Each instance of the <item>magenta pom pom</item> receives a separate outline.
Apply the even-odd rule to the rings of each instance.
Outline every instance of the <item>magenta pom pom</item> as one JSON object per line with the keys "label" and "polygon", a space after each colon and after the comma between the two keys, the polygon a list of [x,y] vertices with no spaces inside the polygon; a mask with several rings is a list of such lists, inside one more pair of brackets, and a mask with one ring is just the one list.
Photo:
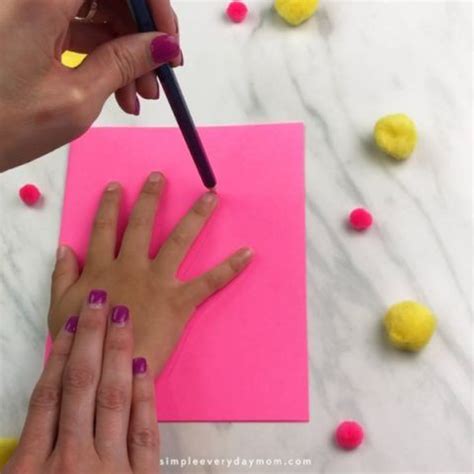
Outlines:
{"label": "magenta pom pom", "polygon": [[340,447],[347,450],[351,450],[357,448],[362,442],[364,438],[364,432],[362,426],[358,423],[354,421],[343,421],[338,427],[335,434],[335,438],[338,445]]}
{"label": "magenta pom pom", "polygon": [[31,206],[35,205],[41,197],[41,193],[39,189],[35,185],[31,184],[25,184],[19,191],[19,195],[21,199],[26,205]]}
{"label": "magenta pom pom", "polygon": [[352,211],[349,216],[349,222],[352,228],[359,231],[366,230],[371,226],[373,222],[373,218],[370,212],[365,209],[361,208],[357,208]]}
{"label": "magenta pom pom", "polygon": [[248,13],[248,9],[246,5],[242,2],[238,1],[232,1],[227,8],[227,15],[232,22],[236,23],[240,23],[245,20]]}

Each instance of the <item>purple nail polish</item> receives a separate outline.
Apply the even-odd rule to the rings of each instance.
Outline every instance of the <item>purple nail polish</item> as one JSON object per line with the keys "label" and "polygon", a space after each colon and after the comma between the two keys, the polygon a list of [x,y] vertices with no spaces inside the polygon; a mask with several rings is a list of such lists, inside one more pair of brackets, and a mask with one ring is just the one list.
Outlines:
{"label": "purple nail polish", "polygon": [[142,374],[146,373],[147,369],[147,361],[145,358],[141,357],[136,357],[138,358],[134,358],[132,362],[133,372],[134,375]]}
{"label": "purple nail polish", "polygon": [[112,311],[111,318],[112,323],[123,326],[128,320],[129,318],[129,309],[125,306],[119,305],[121,306],[115,306]]}
{"label": "purple nail polish", "polygon": [[137,97],[135,100],[135,108],[134,113],[137,117],[140,113],[140,103]]}
{"label": "purple nail polish", "polygon": [[75,333],[77,328],[79,316],[70,316],[65,325],[65,330],[71,333]]}
{"label": "purple nail polish", "polygon": [[94,289],[89,293],[88,302],[89,306],[95,308],[100,308],[106,303],[107,299],[107,292],[103,290],[98,289]]}
{"label": "purple nail polish", "polygon": [[177,56],[180,51],[180,46],[175,36],[169,35],[160,35],[154,39],[151,43],[151,54],[154,62],[158,64],[167,63]]}

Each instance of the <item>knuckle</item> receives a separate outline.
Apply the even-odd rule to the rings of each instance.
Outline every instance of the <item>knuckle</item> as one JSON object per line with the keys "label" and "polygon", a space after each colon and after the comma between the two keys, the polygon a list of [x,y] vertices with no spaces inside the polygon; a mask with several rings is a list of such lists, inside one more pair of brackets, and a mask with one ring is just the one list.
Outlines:
{"label": "knuckle", "polygon": [[230,259],[228,262],[228,269],[229,269],[232,276],[238,274],[242,268],[240,261],[241,260],[234,259]]}
{"label": "knuckle", "polygon": [[133,396],[134,402],[141,403],[148,403],[154,401],[154,393],[152,389],[143,387],[143,388],[138,389],[136,388]]}
{"label": "knuckle", "polygon": [[94,224],[94,229],[95,231],[108,230],[112,229],[114,226],[114,221],[110,218],[102,216],[99,216],[95,219]]}
{"label": "knuckle", "polygon": [[30,400],[30,406],[33,407],[38,408],[53,409],[59,406],[61,394],[60,393],[60,389],[57,387],[44,384],[40,384],[35,387]]}
{"label": "knuckle", "polygon": [[137,429],[130,432],[129,439],[129,445],[134,446],[153,449],[158,447],[159,443],[158,433],[156,429],[146,428],[141,429]]}
{"label": "knuckle", "polygon": [[94,382],[94,374],[92,370],[86,367],[82,366],[70,366],[66,368],[64,373],[63,380],[64,388],[73,390],[77,389],[81,390],[91,388]]}
{"label": "knuckle", "polygon": [[103,408],[110,410],[117,411],[124,411],[128,406],[130,395],[123,387],[119,386],[109,385],[111,386],[105,386],[99,389],[97,393],[97,403],[98,407]]}
{"label": "knuckle", "polygon": [[132,346],[131,338],[124,335],[119,336],[115,336],[109,339],[106,343],[106,350],[111,351],[129,351]]}
{"label": "knuckle", "polygon": [[91,108],[87,106],[88,101],[87,99],[88,95],[87,90],[83,87],[78,85],[69,86],[65,100],[64,111],[65,115],[74,127],[79,130],[86,130],[90,125],[93,119],[90,112]]}
{"label": "knuckle", "polygon": [[181,247],[186,246],[188,240],[187,235],[184,231],[180,230],[177,230],[171,234],[170,239],[173,244],[178,247]]}
{"label": "knuckle", "polygon": [[102,318],[93,317],[96,315],[87,314],[83,314],[81,318],[80,324],[81,330],[88,332],[96,332],[100,330],[104,325]]}
{"label": "knuckle", "polygon": [[134,56],[128,48],[124,47],[120,47],[115,44],[111,44],[109,49],[110,55],[113,61],[117,68],[120,75],[120,79],[122,86],[124,86],[130,83],[135,79],[136,73],[135,63]]}
{"label": "knuckle", "polygon": [[151,221],[150,217],[142,215],[132,215],[129,221],[128,226],[134,229],[140,229],[149,227],[151,225]]}
{"label": "knuckle", "polygon": [[205,284],[207,289],[211,292],[213,292],[219,289],[220,285],[220,278],[216,275],[213,273],[209,273],[205,278]]}
{"label": "knuckle", "polygon": [[191,211],[196,217],[200,218],[204,218],[208,216],[210,211],[209,206],[201,201],[199,201],[192,207]]}

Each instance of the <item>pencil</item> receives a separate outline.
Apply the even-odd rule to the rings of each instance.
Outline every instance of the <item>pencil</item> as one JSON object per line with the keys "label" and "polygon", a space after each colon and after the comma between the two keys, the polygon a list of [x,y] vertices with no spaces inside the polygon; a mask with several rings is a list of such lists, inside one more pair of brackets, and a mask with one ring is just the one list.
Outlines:
{"label": "pencil", "polygon": [[[155,71],[165,93],[183,136],[198,172],[205,187],[209,189],[214,189],[216,185],[216,179],[208,158],[184,97],[175,74],[169,63],[161,66]],[[139,32],[149,32],[156,31],[156,27],[146,0],[129,0],[129,4],[138,28]]]}

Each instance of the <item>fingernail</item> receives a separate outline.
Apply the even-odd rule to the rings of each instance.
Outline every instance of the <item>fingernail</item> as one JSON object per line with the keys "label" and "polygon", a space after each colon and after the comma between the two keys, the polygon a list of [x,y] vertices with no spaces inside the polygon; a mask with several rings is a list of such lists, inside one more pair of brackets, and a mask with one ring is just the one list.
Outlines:
{"label": "fingernail", "polygon": [[78,316],[70,316],[65,325],[65,330],[69,332],[70,333],[75,333],[77,328],[78,322]]}
{"label": "fingernail", "polygon": [[184,55],[181,51],[181,59],[180,66],[184,66]]}
{"label": "fingernail", "polygon": [[126,306],[120,305],[119,306],[115,306],[112,311],[111,318],[112,323],[119,326],[124,326],[128,320],[129,318],[129,310]]}
{"label": "fingernail", "polygon": [[132,364],[133,374],[135,375],[142,374],[146,373],[147,369],[147,360],[142,357],[138,357],[133,359]]}
{"label": "fingernail", "polygon": [[160,182],[162,179],[162,174],[159,172],[152,172],[149,176],[148,180],[150,181],[148,182],[156,183]]}
{"label": "fingernail", "polygon": [[209,193],[204,194],[202,198],[202,201],[207,205],[211,205],[215,203],[217,199],[217,198],[216,194],[212,192],[207,192]]}
{"label": "fingernail", "polygon": [[140,103],[138,99],[139,98],[135,98],[135,108],[134,113],[137,117],[140,113]]}
{"label": "fingernail", "polygon": [[107,300],[107,292],[103,290],[98,289],[94,289],[89,293],[88,302],[89,307],[96,309],[103,307]]}
{"label": "fingernail", "polygon": [[178,55],[180,51],[180,46],[175,36],[169,35],[160,35],[154,39],[151,43],[151,54],[154,62],[158,64],[163,63],[167,63]]}
{"label": "fingernail", "polygon": [[67,248],[66,246],[60,245],[57,249],[56,256],[57,260],[59,260],[65,257],[68,249]]}
{"label": "fingernail", "polygon": [[106,191],[114,191],[118,189],[119,188],[119,184],[116,182],[112,182],[108,184],[106,188]]}
{"label": "fingernail", "polygon": [[248,262],[252,257],[254,254],[254,253],[253,249],[249,248],[245,248],[245,249],[240,250],[237,255],[238,258],[242,264],[244,264]]}

